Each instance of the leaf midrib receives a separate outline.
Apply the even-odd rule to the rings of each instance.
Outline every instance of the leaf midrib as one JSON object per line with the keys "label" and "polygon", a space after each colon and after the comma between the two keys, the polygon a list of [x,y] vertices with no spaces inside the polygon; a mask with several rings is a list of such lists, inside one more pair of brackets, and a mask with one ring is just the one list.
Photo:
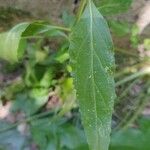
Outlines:
{"label": "leaf midrib", "polygon": [[[93,67],[94,61],[94,57],[93,59],[94,55],[94,48],[93,41],[94,43],[93,36],[93,16],[92,7],[91,0],[89,0],[89,4],[90,16],[90,30],[91,32],[90,37],[90,41],[91,55],[91,72],[92,86],[92,90],[94,103],[95,113],[96,128],[96,130],[99,131],[98,128],[98,122],[97,117],[98,119],[97,112],[97,106],[95,92],[95,88],[94,83],[95,85],[94,76]],[[99,136],[99,133],[97,132],[96,131],[97,135],[97,140]],[[95,144],[98,144],[98,140],[97,143]]]}

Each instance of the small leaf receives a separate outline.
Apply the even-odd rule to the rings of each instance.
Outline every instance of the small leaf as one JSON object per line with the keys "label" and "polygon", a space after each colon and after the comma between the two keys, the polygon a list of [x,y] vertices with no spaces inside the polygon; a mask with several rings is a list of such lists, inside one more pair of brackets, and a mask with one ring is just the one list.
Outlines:
{"label": "small leaf", "polygon": [[10,30],[10,31],[3,33],[0,34],[0,58],[4,59],[12,63],[18,62],[19,60],[23,55],[25,48],[26,45],[25,44],[26,38],[30,38],[36,35],[44,33],[47,36],[58,36],[56,35],[62,36],[66,36],[62,31],[61,33],[62,28],[60,27],[55,26],[47,25],[47,23],[41,22],[34,22],[30,23],[26,22],[27,23],[22,23],[17,25]]}
{"label": "small leaf", "polygon": [[70,54],[73,71],[74,82],[76,90],[77,98],[78,99],[81,113],[83,124],[87,138],[89,144],[90,150],[108,150],[110,138],[111,121],[113,106],[115,95],[114,83],[113,74],[113,69],[115,64],[114,60],[114,56],[111,37],[108,28],[107,24],[104,19],[95,6],[91,1],[89,1],[83,14],[79,21],[73,29],[70,39],[71,44],[70,45]]}
{"label": "small leaf", "polygon": [[22,23],[17,25],[8,32],[0,34],[0,58],[2,58],[11,62],[17,62],[20,57],[22,54],[24,50],[24,40],[21,39],[21,36],[22,34],[28,26],[30,24],[28,23]]}
{"label": "small leaf", "polygon": [[38,88],[34,88],[31,90],[27,91],[27,90],[22,92],[22,93],[17,94],[14,101],[13,100],[13,104],[11,110],[12,111],[14,112],[19,111],[23,111],[28,116],[33,115],[35,113],[47,102],[48,98],[48,94],[49,90],[48,89]]}

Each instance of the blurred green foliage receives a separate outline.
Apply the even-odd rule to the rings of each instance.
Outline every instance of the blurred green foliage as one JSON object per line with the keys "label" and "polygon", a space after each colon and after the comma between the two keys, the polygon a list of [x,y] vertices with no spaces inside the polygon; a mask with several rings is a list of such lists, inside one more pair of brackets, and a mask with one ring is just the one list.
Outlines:
{"label": "blurred green foliage", "polygon": [[[24,149],[33,141],[38,145],[39,150],[88,150],[87,144],[81,122],[77,104],[75,101],[74,89],[70,73],[72,68],[68,65],[69,57],[68,50],[69,44],[67,32],[57,28],[48,26],[46,22],[40,22],[38,25],[35,21],[33,24],[24,23],[21,30],[11,31],[0,34],[0,57],[11,61],[11,59],[17,61],[19,60],[19,51],[20,47],[16,47],[15,43],[19,43],[22,45],[21,41],[28,41],[24,43],[26,48],[24,55],[20,54],[24,61],[20,61],[15,64],[10,64],[4,61],[1,72],[5,76],[12,74],[14,75],[14,79],[0,85],[1,87],[0,92],[1,104],[8,100],[12,102],[11,112],[15,113],[20,111],[25,113],[25,122],[28,124],[32,139],[25,139],[16,129],[8,130],[22,124],[19,121],[15,124],[11,124],[1,121],[0,124],[0,150],[13,150],[12,145],[17,142],[17,146],[13,149],[18,150]],[[142,59],[138,54],[137,49],[139,44],[143,44],[146,52],[150,50],[150,39],[141,39],[139,35],[137,26],[124,21],[120,21],[108,17],[110,16],[122,13],[128,9],[131,4],[132,0],[100,0],[102,1],[95,0],[96,3],[103,15],[107,16],[108,22],[113,36],[119,38],[114,40],[114,45],[116,52],[116,71],[115,78],[117,82],[123,83],[116,87],[119,98],[115,106],[115,109],[112,128],[114,129],[111,136],[111,141],[110,150],[149,150],[150,146],[149,142],[150,136],[150,117],[144,117],[140,114],[136,115],[134,102],[137,102],[139,108],[141,108],[139,101],[149,97],[149,93],[147,89],[150,85],[149,80],[149,73],[140,75],[138,73],[142,70],[148,70],[149,58],[146,54]],[[123,130],[121,125],[116,131],[115,128],[121,121],[124,116],[120,119],[120,115],[129,113],[130,112],[129,120],[135,115],[134,119],[127,129]],[[65,11],[62,16],[64,24],[67,28],[71,28],[75,20],[75,16],[72,16]],[[53,96],[58,96],[60,104],[58,103],[48,110],[45,107]],[[7,42],[10,46],[9,50],[4,49],[2,40],[6,37],[9,38]],[[124,40],[120,45],[121,38],[127,38],[129,42],[124,45]],[[138,90],[139,86],[144,89],[146,84],[146,90],[139,90],[136,94],[131,92]],[[16,50],[15,54],[10,52],[15,50]],[[117,107],[120,111],[117,112]],[[142,110],[146,107],[142,107]],[[41,31],[41,26],[43,27]],[[128,107],[128,109],[123,109]]]}

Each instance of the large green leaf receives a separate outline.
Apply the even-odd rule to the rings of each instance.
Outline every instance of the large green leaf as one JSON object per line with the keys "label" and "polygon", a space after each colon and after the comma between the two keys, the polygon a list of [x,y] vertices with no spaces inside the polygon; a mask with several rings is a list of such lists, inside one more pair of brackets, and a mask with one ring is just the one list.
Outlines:
{"label": "large green leaf", "polygon": [[70,47],[70,54],[73,71],[74,82],[81,112],[83,124],[89,145],[91,150],[107,150],[109,145],[110,138],[111,124],[111,118],[113,109],[113,105],[115,96],[114,84],[113,73],[113,69],[115,64],[114,60],[114,56],[112,42],[110,34],[108,28],[107,24],[102,16],[96,8],[94,4],[89,0],[89,1],[82,16],[79,21],[75,26],[71,34],[70,41],[71,42]]}

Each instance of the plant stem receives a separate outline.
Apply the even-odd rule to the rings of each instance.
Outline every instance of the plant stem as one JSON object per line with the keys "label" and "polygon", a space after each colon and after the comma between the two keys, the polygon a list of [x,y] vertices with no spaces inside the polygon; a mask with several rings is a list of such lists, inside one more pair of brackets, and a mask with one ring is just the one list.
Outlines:
{"label": "plant stem", "polygon": [[132,73],[138,70],[138,68],[140,68],[141,66],[141,68],[146,65],[148,66],[149,64],[149,60],[146,59],[144,60],[143,61],[133,65],[129,67],[127,67],[120,71],[115,74],[115,78],[117,78],[123,75],[128,73]]}
{"label": "plant stem", "polygon": [[143,100],[142,101],[140,105],[137,109],[133,116],[130,118],[131,119],[127,121],[125,125],[125,126],[121,129],[126,130],[129,126],[130,125],[136,120],[139,115],[140,113],[141,115],[141,113],[149,101],[149,97],[147,97]]}
{"label": "plant stem", "polygon": [[120,97],[119,95],[115,101],[115,105],[116,105],[121,101],[122,103],[123,100],[121,99],[127,95],[127,94],[131,89],[139,80],[139,78],[130,83],[128,87],[124,89],[125,90],[121,93]]}
{"label": "plant stem", "polygon": [[68,32],[71,32],[71,29],[70,28],[62,27],[63,26],[50,25],[39,23],[36,22],[35,24],[47,27],[56,29]]}
{"label": "plant stem", "polygon": [[53,28],[64,31],[69,32],[71,32],[71,29],[70,28],[66,28],[61,26],[52,26]]}
{"label": "plant stem", "polygon": [[148,68],[143,70],[142,70],[131,75],[126,77],[127,78],[125,78],[121,80],[116,83],[116,87],[121,86],[119,85],[125,84],[125,83],[137,78],[145,75],[150,75],[150,68]]}
{"label": "plant stem", "polygon": [[41,36],[23,36],[25,37],[21,37],[21,39],[43,39],[45,37]]}
{"label": "plant stem", "polygon": [[135,54],[132,52],[127,51],[122,49],[117,48],[115,49],[118,53],[119,52],[123,54],[128,55],[138,58],[140,57],[136,54]]}
{"label": "plant stem", "polygon": [[85,6],[87,2],[87,0],[82,0],[78,10],[77,17],[77,23],[79,21]]}
{"label": "plant stem", "polygon": [[[127,112],[121,121],[114,129],[114,131],[115,131],[123,127],[124,125],[125,123],[126,125],[126,121],[127,123],[129,119],[130,121],[130,116],[132,115],[132,111],[131,110]],[[134,107],[136,107],[136,109],[139,105],[140,101],[143,97],[143,93],[139,95],[137,100],[137,97],[136,99],[136,103],[135,101]],[[136,111],[135,109],[134,111]]]}

